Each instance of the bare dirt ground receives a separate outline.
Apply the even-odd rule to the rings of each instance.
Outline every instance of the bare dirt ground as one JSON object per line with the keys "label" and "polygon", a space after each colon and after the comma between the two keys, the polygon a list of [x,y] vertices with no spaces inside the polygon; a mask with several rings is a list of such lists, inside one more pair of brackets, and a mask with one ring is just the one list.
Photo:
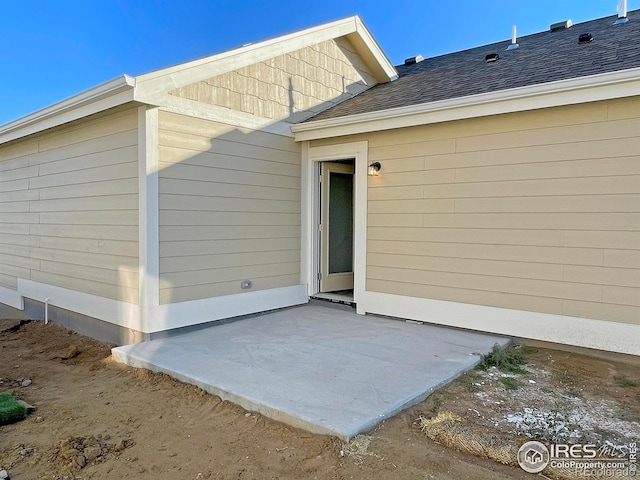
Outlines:
{"label": "bare dirt ground", "polygon": [[[523,479],[532,477],[521,470],[448,449],[428,439],[420,429],[419,416],[432,416],[446,408],[478,426],[506,436],[524,435],[526,408],[572,411],[574,399],[586,404],[594,398],[606,404],[607,426],[589,433],[618,442],[637,434],[640,409],[638,367],[541,349],[531,357],[536,369],[519,377],[520,388],[507,391],[499,373],[473,371],[418,405],[385,422],[360,444],[348,446],[336,438],[306,433],[252,413],[163,375],[119,365],[110,358],[111,346],[65,330],[58,325],[32,322],[13,332],[0,333],[0,392],[11,391],[38,409],[21,423],[0,427],[0,470],[6,469],[13,480],[107,479],[116,478],[147,479],[458,479]],[[0,320],[0,331],[18,323],[10,320]],[[581,423],[567,420],[567,432]],[[581,416],[585,419],[591,407],[582,405]],[[21,386],[24,379],[32,380],[28,386]]]}

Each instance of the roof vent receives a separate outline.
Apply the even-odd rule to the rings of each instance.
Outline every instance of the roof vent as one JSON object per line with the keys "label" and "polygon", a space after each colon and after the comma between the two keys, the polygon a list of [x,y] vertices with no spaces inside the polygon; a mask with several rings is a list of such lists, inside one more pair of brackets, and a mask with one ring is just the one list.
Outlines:
{"label": "roof vent", "polygon": [[588,33],[583,33],[579,35],[579,39],[578,40],[579,44],[589,43],[589,42],[593,41],[593,37],[592,34]]}
{"label": "roof vent", "polygon": [[511,50],[516,49],[520,46],[519,45],[516,40],[517,39],[516,32],[516,28],[515,24],[512,28],[512,41],[510,45],[505,49],[507,50]]}
{"label": "roof vent", "polygon": [[556,23],[550,25],[550,31],[553,32],[565,30],[569,28],[573,25],[572,21],[570,19],[565,21]]}
{"label": "roof vent", "polygon": [[416,55],[418,56],[408,58],[404,60],[404,64],[407,65],[411,65],[422,62],[424,59],[422,55]]}
{"label": "roof vent", "polygon": [[497,53],[492,53],[487,55],[486,54],[485,59],[486,63],[492,63],[496,62],[499,58],[499,54]]}
{"label": "roof vent", "polygon": [[615,20],[614,25],[622,24],[628,22],[629,20],[627,17],[627,0],[619,0],[618,7],[617,6],[618,13],[618,17],[616,21]]}

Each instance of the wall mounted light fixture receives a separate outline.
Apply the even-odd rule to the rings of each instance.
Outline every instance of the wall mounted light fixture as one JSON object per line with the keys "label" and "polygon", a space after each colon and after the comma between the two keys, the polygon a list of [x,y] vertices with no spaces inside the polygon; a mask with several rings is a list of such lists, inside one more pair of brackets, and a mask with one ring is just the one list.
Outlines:
{"label": "wall mounted light fixture", "polygon": [[379,162],[373,162],[375,163],[371,163],[368,167],[368,176],[378,176],[381,169],[381,163]]}

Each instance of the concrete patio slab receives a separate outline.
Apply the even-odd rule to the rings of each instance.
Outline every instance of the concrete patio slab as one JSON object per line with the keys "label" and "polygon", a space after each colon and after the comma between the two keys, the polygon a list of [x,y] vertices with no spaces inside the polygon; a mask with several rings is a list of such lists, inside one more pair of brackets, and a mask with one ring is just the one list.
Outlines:
{"label": "concrete patio slab", "polygon": [[312,432],[333,435],[346,439],[371,430],[382,421],[415,404],[477,363],[481,353],[487,353],[495,343],[505,345],[509,340],[503,337],[370,316],[360,316],[351,311],[327,306],[305,305],[211,327],[163,339],[114,348],[113,353],[116,360],[129,365],[166,373],[177,379],[192,384],[252,411]]}

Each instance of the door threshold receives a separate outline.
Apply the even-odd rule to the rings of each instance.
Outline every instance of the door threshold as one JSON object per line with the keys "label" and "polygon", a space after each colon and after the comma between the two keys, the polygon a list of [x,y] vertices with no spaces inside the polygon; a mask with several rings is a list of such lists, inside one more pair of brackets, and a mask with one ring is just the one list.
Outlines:
{"label": "door threshold", "polygon": [[352,291],[348,291],[344,292],[338,292],[318,293],[310,297],[316,299],[338,303],[351,306],[355,306],[355,304]]}

